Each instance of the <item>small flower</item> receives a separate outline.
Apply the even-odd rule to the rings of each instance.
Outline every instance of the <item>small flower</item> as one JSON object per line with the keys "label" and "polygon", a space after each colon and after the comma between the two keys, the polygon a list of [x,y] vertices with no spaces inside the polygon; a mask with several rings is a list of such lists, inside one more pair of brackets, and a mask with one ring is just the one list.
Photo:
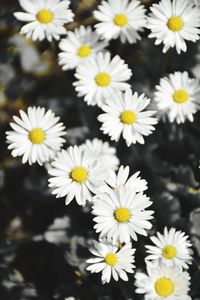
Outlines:
{"label": "small flower", "polygon": [[146,23],[145,10],[143,5],[141,5],[141,2],[136,0],[129,1],[125,0],[107,0],[109,1],[104,1],[98,6],[98,10],[94,11],[94,17],[101,22],[95,25],[98,34],[106,40],[116,39],[116,38],[120,37],[122,43],[125,43],[127,41],[130,43],[134,43],[141,38],[138,31],[143,31],[143,27],[144,27]]}
{"label": "small flower", "polygon": [[105,238],[109,241],[111,241],[114,243],[121,242],[130,243],[131,238],[137,241],[137,234],[147,236],[146,229],[150,229],[153,225],[147,220],[151,220],[152,218],[153,211],[145,209],[152,204],[152,203],[147,196],[142,193],[134,193],[132,189],[125,187],[121,187],[120,189],[114,190],[110,189],[110,190],[104,193],[100,193],[94,197],[94,203],[92,209],[92,214],[96,216],[93,220],[97,223],[94,227],[97,233],[100,233],[100,238]]}
{"label": "small flower", "polygon": [[66,150],[62,150],[57,156],[54,162],[52,162],[52,168],[47,172],[52,176],[49,180],[49,187],[54,188],[52,193],[57,195],[57,198],[66,196],[66,206],[75,198],[78,204],[83,206],[86,204],[86,200],[90,200],[94,192],[104,184],[104,180],[106,176],[105,166],[100,163],[95,155],[76,146],[71,146]]}
{"label": "small flower", "polygon": [[188,273],[183,271],[178,267],[171,268],[164,265],[160,265],[156,266],[148,263],[147,267],[147,271],[148,275],[138,272],[135,275],[136,283],[135,281],[136,289],[136,293],[141,294],[145,294],[144,299],[147,300],[160,300],[164,299],[171,300],[191,300],[191,297],[188,295],[190,283],[190,277]]}
{"label": "small flower", "polygon": [[[92,140],[85,140],[87,141],[83,144],[81,146],[84,151],[89,151],[99,159],[106,167],[109,172],[113,170],[114,172],[118,167],[119,163],[119,159],[117,157],[115,148],[110,146],[108,142],[104,142],[99,139],[96,138]],[[110,176],[109,174],[108,178]]]}
{"label": "small flower", "polygon": [[177,231],[172,227],[169,231],[165,226],[164,230],[164,234],[157,233],[157,237],[151,237],[151,241],[153,242],[155,246],[146,245],[147,251],[150,255],[145,259],[160,263],[165,264],[170,267],[176,266],[176,265],[184,268],[188,268],[188,264],[190,264],[192,259],[191,255],[192,253],[190,248],[192,244],[188,241],[188,237],[183,233],[185,232]]}
{"label": "small flower", "polygon": [[129,166],[123,167],[125,166],[120,166],[120,167],[117,173],[116,173],[113,171],[111,172],[106,180],[107,185],[111,188],[114,189],[118,189],[124,186],[131,189],[136,193],[145,191],[147,188],[147,184],[146,180],[142,179],[139,176],[140,172],[137,172],[133,174],[133,175],[129,177],[130,170]]}
{"label": "small flower", "polygon": [[72,32],[68,32],[68,36],[59,43],[59,48],[63,51],[59,53],[59,65],[63,65],[62,70],[67,70],[76,68],[79,64],[87,60],[91,57],[96,56],[96,54],[104,49],[108,44],[107,42],[103,41],[99,41],[99,37],[97,33],[93,32],[92,31],[91,27],[89,27],[79,26],[81,27],[74,30],[76,31]]}
{"label": "small flower", "polygon": [[153,132],[156,129],[152,126],[158,123],[156,119],[152,117],[155,113],[155,111],[144,109],[150,104],[150,99],[146,98],[144,94],[139,96],[136,92],[133,95],[130,89],[127,89],[124,94],[120,93],[107,99],[106,103],[101,108],[105,113],[98,116],[98,120],[104,124],[100,128],[104,134],[108,134],[111,138],[111,140],[118,141],[122,133],[128,147],[133,143],[133,144],[137,143],[144,144],[144,140],[143,136],[147,136]]}
{"label": "small flower", "polygon": [[77,67],[77,72],[74,76],[79,80],[74,83],[74,85],[79,97],[84,96],[84,101],[89,105],[96,105],[100,106],[104,103],[106,98],[114,97],[118,91],[122,91],[129,87],[129,83],[124,82],[130,79],[132,72],[121,58],[117,54],[112,60],[109,52],[103,53],[99,52],[96,57],[97,58],[92,57]]}
{"label": "small flower", "polygon": [[200,29],[200,10],[196,7],[194,5],[191,0],[162,0],[157,4],[153,4],[150,9],[152,13],[149,15],[147,27],[151,30],[150,38],[156,38],[156,45],[163,43],[164,45],[163,52],[165,53],[170,47],[175,48],[180,55],[181,50],[186,52],[187,48],[185,41],[190,41],[195,42],[199,39]]}
{"label": "small flower", "polygon": [[30,165],[37,162],[41,165],[51,160],[60,149],[65,141],[62,137],[66,134],[65,129],[62,123],[57,123],[60,119],[59,117],[55,117],[54,113],[49,109],[46,113],[44,108],[38,107],[29,107],[26,114],[24,111],[20,110],[20,118],[16,116],[12,116],[15,122],[9,124],[12,127],[13,131],[6,131],[7,138],[7,142],[10,144],[7,148],[13,151],[11,153],[13,157],[23,156],[22,163],[26,163],[28,161]]}
{"label": "small flower", "polygon": [[132,248],[131,243],[124,245],[120,249],[116,246],[109,243],[110,242],[105,242],[101,241],[100,243],[96,242],[94,243],[94,247],[89,250],[96,257],[86,260],[91,265],[86,268],[92,273],[98,273],[102,271],[102,275],[101,279],[103,284],[110,282],[112,276],[116,282],[120,278],[125,281],[128,281],[128,277],[126,273],[134,273],[133,269],[135,268],[134,263],[134,257],[135,249]]}
{"label": "small flower", "polygon": [[18,0],[21,6],[25,12],[15,12],[14,15],[17,19],[24,22],[28,22],[28,24],[24,25],[21,30],[21,34],[25,34],[27,38],[31,38],[33,40],[44,40],[45,38],[49,41],[52,41],[52,39],[58,40],[62,34],[66,34],[66,30],[64,24],[71,22],[73,19],[74,14],[72,12],[69,8],[70,2],[69,0],[50,0],[52,1],[46,0]]}
{"label": "small flower", "polygon": [[167,117],[171,123],[175,121],[179,124],[184,123],[186,119],[192,122],[194,120],[193,116],[196,112],[196,111],[200,109],[200,101],[199,97],[200,91],[200,84],[198,80],[190,78],[187,72],[176,72],[173,74],[171,74],[167,77],[161,78],[160,83],[156,87],[155,97],[154,97],[158,110],[159,114],[163,117]]}

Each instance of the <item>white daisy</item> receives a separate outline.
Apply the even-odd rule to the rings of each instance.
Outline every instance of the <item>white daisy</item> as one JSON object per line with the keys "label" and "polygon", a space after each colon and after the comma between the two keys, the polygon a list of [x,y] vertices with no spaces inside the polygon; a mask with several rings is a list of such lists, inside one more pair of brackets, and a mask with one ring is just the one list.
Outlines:
{"label": "white daisy", "polygon": [[[115,148],[110,146],[108,142],[104,142],[101,140],[96,138],[92,140],[86,140],[86,142],[80,146],[85,150],[83,151],[90,151],[94,156],[95,154],[97,158],[102,161],[102,162],[106,167],[109,172],[113,170],[114,172],[118,167],[119,163],[119,159],[117,157],[116,150]],[[108,178],[110,176],[109,174]]]}
{"label": "white daisy", "polygon": [[147,136],[152,133],[155,129],[153,125],[157,123],[156,119],[152,117],[155,113],[155,111],[149,110],[145,110],[150,103],[150,99],[146,98],[144,94],[139,96],[136,92],[133,95],[130,89],[127,89],[124,94],[120,93],[107,99],[106,103],[101,108],[105,113],[98,116],[98,120],[104,124],[100,128],[104,134],[108,134],[111,138],[111,140],[118,141],[122,133],[128,147],[133,143],[133,144],[137,143],[144,144],[144,140],[143,136]]}
{"label": "white daisy", "polygon": [[96,105],[100,106],[106,101],[104,100],[115,96],[116,92],[126,90],[130,85],[124,81],[130,80],[132,73],[128,66],[117,54],[112,60],[109,52],[103,53],[99,52],[96,57],[92,57],[77,67],[77,71],[75,77],[79,80],[74,83],[74,85],[79,97],[84,96],[84,101],[86,101],[88,105]]}
{"label": "white daisy", "polygon": [[141,5],[141,2],[136,0],[129,1],[127,0],[107,0],[109,1],[104,1],[98,6],[98,10],[94,11],[94,17],[101,22],[95,25],[98,34],[107,40],[115,39],[120,37],[122,43],[125,43],[127,41],[130,43],[134,43],[141,38],[138,31],[143,31],[143,28],[146,24],[145,10],[143,5]]}
{"label": "white daisy", "polygon": [[116,282],[120,278],[125,281],[128,281],[128,277],[126,273],[134,273],[133,269],[135,268],[134,263],[134,257],[135,249],[132,248],[131,243],[125,245],[120,248],[107,242],[102,241],[99,243],[94,241],[94,247],[89,250],[96,257],[86,260],[91,265],[86,268],[92,273],[97,273],[102,272],[102,275],[101,279],[103,284],[110,282],[111,276]]}
{"label": "white daisy", "polygon": [[63,66],[62,69],[64,70],[73,69],[77,67],[78,65],[92,56],[96,56],[98,52],[103,50],[108,44],[107,42],[103,41],[99,41],[99,37],[97,33],[93,32],[92,31],[91,27],[89,27],[79,26],[81,27],[74,30],[76,31],[72,32],[68,32],[68,36],[59,43],[59,48],[63,51],[59,53],[59,65]]}
{"label": "white daisy", "polygon": [[129,177],[130,170],[129,166],[124,167],[124,166],[121,165],[117,173],[113,171],[111,172],[106,180],[107,185],[113,189],[118,189],[124,186],[131,189],[136,193],[145,191],[147,188],[147,181],[139,177],[140,172],[137,172],[132,175]]}
{"label": "white daisy", "polygon": [[165,226],[164,230],[164,234],[157,233],[157,237],[152,237],[150,238],[154,245],[155,246],[146,245],[147,251],[150,255],[145,258],[148,260],[155,261],[156,263],[160,262],[168,266],[172,267],[177,265],[184,268],[188,268],[188,264],[190,264],[192,259],[191,255],[192,253],[190,247],[192,246],[184,232],[176,231],[173,227],[169,231]]}
{"label": "white daisy", "polygon": [[175,48],[180,55],[181,50],[186,52],[187,48],[185,41],[190,41],[195,42],[199,39],[200,29],[200,10],[193,4],[191,0],[162,0],[157,4],[153,4],[150,9],[151,13],[148,18],[148,22],[147,26],[151,31],[150,38],[156,38],[156,45],[163,43],[164,45],[163,52],[165,53],[170,47]]}
{"label": "white daisy", "polygon": [[193,115],[200,107],[200,101],[199,97],[200,91],[200,84],[198,79],[194,79],[190,78],[187,72],[175,72],[174,74],[170,74],[168,77],[161,78],[160,83],[156,87],[155,97],[154,98],[158,108],[160,115],[168,118],[171,123],[175,121],[179,124],[185,122],[185,120],[193,121]]}
{"label": "white daisy", "polygon": [[84,206],[86,202],[86,200],[90,200],[92,193],[96,192],[97,188],[101,187],[104,183],[105,175],[106,174],[105,167],[100,160],[99,162],[95,155],[76,146],[72,147],[72,146],[67,149],[67,151],[63,150],[57,156],[54,162],[52,162],[52,168],[47,172],[52,176],[49,180],[49,187],[53,188],[52,194],[56,194],[57,198],[66,196],[66,206],[75,198],[78,204]]}
{"label": "white daisy", "polygon": [[54,39],[58,40],[62,34],[66,34],[66,30],[64,24],[71,22],[73,19],[74,14],[72,12],[69,8],[70,2],[69,0],[18,0],[21,6],[25,12],[15,12],[14,15],[17,19],[24,22],[28,22],[28,24],[24,25],[21,30],[21,33],[26,35],[27,38],[31,38],[33,40],[44,40],[45,38],[51,41]]}
{"label": "white daisy", "polygon": [[171,300],[191,300],[191,297],[188,295],[190,283],[190,277],[188,273],[183,271],[178,267],[171,268],[164,265],[160,265],[156,266],[148,263],[147,267],[147,271],[148,275],[143,273],[137,272],[135,276],[136,293],[141,294],[145,294],[144,299],[147,300],[160,300],[164,299]]}
{"label": "white daisy", "polygon": [[23,156],[22,163],[26,163],[28,161],[30,165],[37,162],[41,165],[46,162],[52,159],[55,155],[60,150],[62,146],[65,141],[62,137],[66,134],[65,129],[62,123],[57,123],[60,119],[59,117],[55,117],[54,113],[49,109],[46,113],[44,108],[38,107],[30,107],[27,109],[27,113],[21,110],[19,112],[21,117],[13,116],[14,122],[9,124],[14,131],[6,131],[7,138],[7,142],[9,143],[8,149],[12,150],[12,156],[15,157],[19,156]]}
{"label": "white daisy", "polygon": [[146,229],[150,229],[153,225],[147,220],[151,220],[153,217],[153,211],[145,209],[152,204],[152,203],[147,196],[142,193],[134,193],[132,189],[126,187],[122,187],[116,190],[110,190],[104,193],[100,193],[94,197],[94,203],[92,209],[92,213],[97,217],[93,218],[96,223],[94,227],[97,233],[100,233],[100,238],[105,238],[109,241],[113,241],[113,243],[121,242],[121,243],[125,242],[126,243],[130,242],[131,238],[137,241],[137,234],[147,236]]}

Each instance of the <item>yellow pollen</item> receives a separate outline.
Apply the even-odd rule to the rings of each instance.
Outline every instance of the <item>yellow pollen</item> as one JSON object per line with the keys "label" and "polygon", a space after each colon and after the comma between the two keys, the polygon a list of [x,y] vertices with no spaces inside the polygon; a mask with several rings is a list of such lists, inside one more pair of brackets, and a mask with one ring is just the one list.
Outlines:
{"label": "yellow pollen", "polygon": [[188,100],[189,96],[188,92],[187,91],[183,89],[178,89],[180,90],[176,90],[173,95],[173,97],[172,95],[174,101],[180,104],[186,102]]}
{"label": "yellow pollen", "polygon": [[83,45],[79,48],[77,52],[78,56],[83,57],[81,58],[88,57],[90,55],[92,50],[91,47],[85,44],[86,45]]}
{"label": "yellow pollen", "polygon": [[172,16],[172,17],[168,19],[167,25],[170,30],[175,31],[180,31],[183,27],[184,23],[183,25],[183,21],[181,17],[177,16]]}
{"label": "yellow pollen", "polygon": [[111,79],[109,74],[107,73],[102,72],[98,74],[97,75],[95,78],[95,80],[97,84],[98,85],[102,87],[108,86],[110,83]]}
{"label": "yellow pollen", "polygon": [[45,137],[45,132],[40,128],[36,128],[32,129],[29,133],[29,137],[30,141],[34,144],[40,144],[44,141]]}
{"label": "yellow pollen", "polygon": [[116,209],[114,213],[114,216],[117,221],[121,223],[125,223],[125,222],[129,221],[129,220],[131,216],[129,209],[122,207],[117,209]]}
{"label": "yellow pollen", "polygon": [[41,23],[45,24],[50,23],[53,19],[53,14],[50,10],[44,9],[43,9],[39,11],[36,16],[37,20]]}
{"label": "yellow pollen", "polygon": [[116,25],[121,27],[125,26],[128,22],[128,19],[126,15],[122,14],[116,14],[113,20]]}
{"label": "yellow pollen", "polygon": [[137,116],[136,113],[130,110],[126,110],[120,114],[120,119],[122,123],[127,124],[129,125],[133,123],[137,120]]}
{"label": "yellow pollen", "polygon": [[170,259],[174,258],[174,257],[176,254],[176,248],[172,245],[166,245],[162,250],[162,254],[165,258]]}
{"label": "yellow pollen", "polygon": [[174,285],[172,281],[169,279],[164,277],[159,279],[155,282],[155,289],[158,295],[162,297],[166,297],[171,295],[173,293],[174,289]]}
{"label": "yellow pollen", "polygon": [[111,252],[112,253],[108,253],[105,257],[105,260],[106,264],[111,265],[109,266],[114,266],[117,262],[118,258],[116,254]]}
{"label": "yellow pollen", "polygon": [[79,183],[81,183],[85,182],[88,176],[88,172],[87,171],[84,167],[80,166],[79,166],[77,167],[76,167],[72,170],[70,175],[73,180]]}

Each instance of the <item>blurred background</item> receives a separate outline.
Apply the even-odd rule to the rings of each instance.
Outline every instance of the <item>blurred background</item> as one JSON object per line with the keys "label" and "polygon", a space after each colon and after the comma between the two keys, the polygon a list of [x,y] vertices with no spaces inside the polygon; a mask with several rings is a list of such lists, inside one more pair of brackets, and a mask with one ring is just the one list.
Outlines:
{"label": "blurred background", "polygon": [[[134,276],[130,274],[128,283],[121,281],[117,283],[113,281],[103,287],[99,274],[89,274],[85,269],[85,260],[91,256],[88,250],[92,240],[97,238],[93,228],[93,223],[89,205],[84,208],[78,206],[75,201],[65,207],[65,198],[55,199],[48,187],[48,177],[46,169],[37,165],[22,165],[21,160],[12,158],[5,142],[5,134],[13,115],[18,114],[19,109],[25,109],[29,106],[42,106],[52,109],[66,125],[68,131],[66,148],[70,145],[81,144],[87,139],[99,138],[104,140],[108,139],[99,131],[100,125],[96,118],[101,111],[99,108],[87,106],[83,99],[77,97],[72,84],[75,79],[73,71],[63,72],[57,63],[57,42],[32,43],[19,34],[22,23],[18,22],[13,16],[13,12],[20,10],[18,0],[0,0],[0,149],[0,300],[49,300],[53,299],[64,300],[65,298],[86,300],[113,300],[144,299],[134,293]],[[193,242],[194,260],[190,270],[192,278],[191,297],[196,300],[200,299],[200,172],[200,113],[196,113],[194,123],[187,122],[182,125],[160,122],[156,127],[155,133],[146,138],[145,146],[135,145],[128,148],[123,140],[110,144],[116,148],[121,164],[130,166],[132,172],[141,171],[141,176],[148,181],[147,195],[152,199],[155,212],[154,227],[149,233],[151,235],[167,226],[182,230],[189,234]],[[147,39],[148,33],[147,29],[142,35],[142,40],[134,45],[127,44],[123,45],[117,40],[111,42],[108,48],[113,55],[118,54],[126,61],[133,72],[131,85],[135,91],[144,92],[152,99],[155,86],[161,77],[177,70],[188,71],[191,76],[200,77],[200,43],[188,43],[188,53],[178,55],[172,50],[169,55],[162,54],[162,46],[154,46],[154,40]],[[75,21],[66,27],[71,31],[82,24],[86,26],[96,24],[91,13],[100,1],[90,0],[72,1],[72,8],[76,16]],[[149,237],[141,238],[132,244],[136,249],[136,267],[143,270],[145,253],[144,245],[149,243]],[[141,1],[148,8],[154,1]]]}

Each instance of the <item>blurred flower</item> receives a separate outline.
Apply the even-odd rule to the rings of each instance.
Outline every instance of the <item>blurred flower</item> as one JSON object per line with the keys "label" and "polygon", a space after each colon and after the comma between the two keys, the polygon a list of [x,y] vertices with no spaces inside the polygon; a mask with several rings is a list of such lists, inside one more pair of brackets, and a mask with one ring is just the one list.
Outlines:
{"label": "blurred flower", "polygon": [[111,172],[106,180],[107,185],[113,189],[115,190],[120,188],[123,186],[124,186],[133,190],[134,193],[141,192],[145,191],[147,188],[147,184],[146,180],[142,179],[139,176],[140,172],[137,172],[133,174],[133,175],[129,177],[130,170],[129,166],[124,167],[124,166],[121,165],[117,173],[116,173],[113,171]]}
{"label": "blurred flower", "polygon": [[102,165],[102,161],[99,161],[96,156],[87,150],[83,151],[80,147],[74,146],[73,148],[72,146],[67,149],[67,151],[63,150],[58,155],[54,162],[52,162],[52,168],[47,172],[52,176],[49,180],[49,186],[53,188],[52,193],[57,195],[57,198],[66,196],[66,206],[75,198],[75,199],[79,205],[85,206],[86,200],[90,200],[92,196],[92,193],[95,193],[97,189],[104,183],[105,175],[105,167],[106,166]]}
{"label": "blurred flower", "polygon": [[135,43],[138,39],[140,40],[141,38],[138,31],[143,31],[143,28],[146,24],[145,10],[143,5],[141,5],[141,2],[136,0],[132,1],[124,0],[107,0],[109,1],[104,1],[98,6],[98,10],[94,11],[94,16],[100,23],[95,25],[98,34],[103,38],[107,40],[115,39],[120,37],[122,43],[125,43],[127,41],[130,43]]}
{"label": "blurred flower", "polygon": [[144,144],[144,140],[143,136],[147,136],[151,134],[155,130],[154,126],[157,122],[156,118],[152,117],[155,113],[155,111],[144,109],[150,104],[150,99],[146,98],[144,94],[139,96],[136,91],[133,95],[130,89],[127,89],[123,95],[119,93],[107,99],[105,104],[101,108],[105,113],[98,116],[98,120],[103,123],[100,129],[102,130],[104,134],[108,134],[111,138],[111,140],[118,141],[121,135],[121,133],[125,140],[128,147],[132,144],[141,143],[139,144]]}
{"label": "blurred flower", "polygon": [[170,77],[165,77],[160,79],[160,83],[156,86],[155,99],[158,109],[158,113],[163,117],[167,117],[171,123],[175,121],[179,124],[184,123],[187,119],[193,123],[193,115],[200,107],[200,102],[199,98],[200,90],[200,82],[196,79],[190,78],[187,72],[176,72],[168,76]]}
{"label": "blurred flower", "polygon": [[93,220],[97,223],[94,227],[97,233],[100,233],[100,238],[105,238],[109,241],[113,241],[113,243],[122,242],[129,243],[131,238],[137,241],[137,234],[147,236],[146,229],[150,229],[153,225],[147,220],[151,220],[153,212],[152,210],[144,210],[152,204],[148,197],[142,193],[134,193],[130,187],[121,187],[120,189],[114,190],[110,189],[110,190],[104,193],[100,193],[94,197],[94,203],[92,209],[92,214],[96,216]]}
{"label": "blurred flower", "polygon": [[98,273],[102,271],[102,275],[101,279],[103,284],[110,282],[112,276],[116,282],[120,278],[125,281],[129,281],[126,273],[134,273],[133,268],[135,268],[134,263],[134,257],[135,249],[132,248],[131,243],[126,244],[119,249],[118,247],[106,242],[101,241],[100,243],[94,241],[94,247],[89,250],[96,257],[86,260],[91,265],[86,268],[92,273]]}
{"label": "blurred flower", "polygon": [[101,140],[96,138],[92,140],[85,140],[87,141],[83,144],[81,146],[84,151],[89,151],[94,155],[96,155],[98,159],[102,161],[102,163],[106,165],[107,171],[109,171],[109,176],[107,177],[110,177],[110,171],[115,171],[118,167],[119,163],[119,159],[117,157],[115,148],[110,146],[108,142],[104,142]]}
{"label": "blurred flower", "polygon": [[61,148],[65,140],[62,136],[66,135],[65,128],[62,123],[57,123],[60,119],[59,117],[55,117],[54,113],[49,109],[46,113],[44,108],[38,107],[28,107],[27,112],[20,110],[20,118],[16,116],[12,116],[15,122],[9,124],[12,127],[13,131],[6,131],[7,138],[7,142],[9,143],[8,149],[12,150],[11,154],[13,157],[22,156],[22,163],[26,163],[28,161],[30,165],[36,162],[41,165],[50,160],[55,156],[56,152],[60,151]]}
{"label": "blurred flower", "polygon": [[157,237],[152,237],[150,238],[154,245],[155,246],[146,245],[147,251],[150,255],[146,257],[146,259],[159,263],[165,264],[170,267],[179,266],[187,269],[189,264],[191,263],[192,257],[192,252],[190,248],[192,246],[184,232],[178,231],[172,228],[168,231],[167,226],[164,229],[164,234],[157,233]]}
{"label": "blurred flower", "polygon": [[147,265],[147,271],[148,275],[138,272],[135,275],[136,293],[141,294],[145,294],[144,299],[147,300],[159,300],[163,299],[174,300],[191,300],[191,297],[188,295],[190,283],[190,277],[187,272],[183,272],[180,268],[176,267],[172,268],[162,265],[155,266],[149,263]]}
{"label": "blurred flower", "polygon": [[150,9],[152,13],[149,15],[147,27],[151,30],[150,38],[156,38],[156,45],[163,43],[164,45],[163,52],[165,53],[170,47],[175,48],[180,55],[181,50],[186,52],[187,48],[185,40],[195,42],[199,39],[200,29],[197,27],[200,27],[200,10],[189,0],[162,0],[157,4],[153,4]]}
{"label": "blurred flower", "polygon": [[68,34],[67,38],[61,40],[59,44],[59,48],[63,51],[59,53],[59,65],[61,65],[63,70],[73,69],[77,67],[78,65],[84,61],[88,60],[91,56],[95,56],[98,52],[103,50],[108,44],[108,43],[103,41],[99,41],[99,37],[96,32],[92,32],[92,27],[88,27],[80,26],[81,27],[74,30],[76,31],[72,32],[68,32]]}
{"label": "blurred flower", "polygon": [[17,19],[24,22],[28,22],[28,24],[23,26],[21,30],[21,34],[25,34],[27,38],[31,38],[33,40],[44,40],[46,37],[48,41],[52,41],[52,39],[58,40],[62,34],[66,34],[66,30],[64,24],[71,22],[73,19],[74,14],[72,12],[69,8],[70,2],[69,0],[32,0],[34,1],[26,0],[18,0],[21,6],[25,12],[15,12],[14,15]]}
{"label": "blurred flower", "polygon": [[84,100],[87,104],[92,106],[97,105],[101,107],[107,98],[114,97],[117,91],[122,91],[129,87],[129,83],[124,82],[130,79],[132,73],[127,64],[117,55],[112,59],[109,52],[104,53],[106,54],[100,53],[97,54],[96,58],[92,57],[89,60],[78,66],[75,76],[78,80],[74,84],[75,88],[78,93],[78,97],[84,96]]}

